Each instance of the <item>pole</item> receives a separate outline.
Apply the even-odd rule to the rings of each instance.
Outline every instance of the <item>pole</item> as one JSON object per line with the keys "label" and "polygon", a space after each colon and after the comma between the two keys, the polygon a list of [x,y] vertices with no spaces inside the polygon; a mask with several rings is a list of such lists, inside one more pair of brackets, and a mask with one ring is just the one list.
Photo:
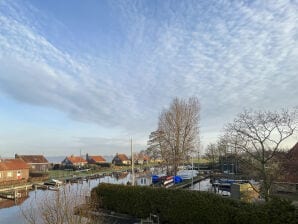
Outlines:
{"label": "pole", "polygon": [[132,186],[136,185],[135,184],[135,180],[134,169],[134,162],[133,153],[132,140],[132,136],[131,138],[131,159],[132,173]]}
{"label": "pole", "polygon": [[194,183],[193,176],[194,178],[193,169],[193,155],[192,157],[192,189],[194,189]]}
{"label": "pole", "polygon": [[[198,174],[200,177],[200,164],[199,166],[200,162],[200,152],[198,148]],[[200,189],[200,181],[199,183],[199,191]]]}

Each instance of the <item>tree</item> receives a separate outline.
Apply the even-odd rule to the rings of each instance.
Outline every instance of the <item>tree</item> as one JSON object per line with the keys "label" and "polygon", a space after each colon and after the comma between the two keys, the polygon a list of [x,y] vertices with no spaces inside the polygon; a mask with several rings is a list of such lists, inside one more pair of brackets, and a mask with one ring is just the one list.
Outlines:
{"label": "tree", "polygon": [[150,134],[148,143],[149,147],[148,150],[160,156],[164,160],[166,164],[172,166],[172,173],[176,176],[178,165],[182,162],[189,158],[190,154],[198,148],[199,140],[199,108],[200,110],[199,102],[197,98],[193,97],[186,100],[175,98],[169,108],[169,109],[163,111],[159,116],[158,129]]}
{"label": "tree", "polygon": [[292,136],[297,129],[298,125],[297,120],[297,108],[291,111],[285,110],[281,112],[259,111],[250,111],[246,110],[238,115],[236,119],[225,127],[225,132],[227,137],[227,141],[237,149],[245,153],[250,165],[255,169],[262,181],[262,185],[261,192],[267,202],[269,200],[270,192],[275,173],[278,166],[276,158],[277,153],[281,150],[282,144],[291,136]]}
{"label": "tree", "polygon": [[30,206],[21,207],[21,211],[26,222],[30,224],[40,224],[38,223],[47,224],[85,224],[90,223],[91,216],[85,215],[75,215],[76,207],[83,204],[88,193],[88,189],[71,188],[68,186],[64,186],[64,187],[55,192],[51,191],[41,192],[47,194],[44,200],[33,200]]}

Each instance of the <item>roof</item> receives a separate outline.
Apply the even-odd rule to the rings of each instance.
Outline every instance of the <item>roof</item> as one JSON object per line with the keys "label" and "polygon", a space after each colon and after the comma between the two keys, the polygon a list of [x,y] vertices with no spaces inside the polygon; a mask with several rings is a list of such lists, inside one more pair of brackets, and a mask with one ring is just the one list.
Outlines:
{"label": "roof", "polygon": [[20,158],[21,159],[27,163],[48,163],[47,159],[42,155],[16,155],[16,158]]}
{"label": "roof", "polygon": [[286,159],[283,164],[283,169],[284,167],[283,173],[283,177],[282,179],[288,182],[297,183],[298,183],[298,171],[297,173],[298,167],[298,143],[296,143],[296,144],[292,149],[288,151]]}
{"label": "roof", "polygon": [[10,170],[28,169],[30,168],[28,164],[22,160],[20,159],[3,159],[5,160],[1,160],[0,165],[0,169],[1,171]]}
{"label": "roof", "polygon": [[119,154],[115,156],[117,157],[122,161],[124,161],[129,160],[127,156],[124,154]]}
{"label": "roof", "polygon": [[298,159],[298,141],[293,147],[290,151],[289,149],[288,156],[288,158],[291,159],[296,159],[294,158]]}
{"label": "roof", "polygon": [[106,160],[101,156],[89,156],[89,159],[91,159],[95,161],[96,162],[106,162]]}
{"label": "roof", "polygon": [[71,157],[67,157],[67,158],[70,162],[74,164],[77,163],[87,163],[87,161],[81,157],[79,156],[69,156]]}

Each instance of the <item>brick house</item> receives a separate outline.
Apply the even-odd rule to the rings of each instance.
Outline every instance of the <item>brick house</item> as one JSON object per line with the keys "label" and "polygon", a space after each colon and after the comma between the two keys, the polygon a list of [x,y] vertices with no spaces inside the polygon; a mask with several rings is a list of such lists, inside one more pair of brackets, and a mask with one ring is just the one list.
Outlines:
{"label": "brick house", "polygon": [[22,160],[20,159],[1,159],[0,162],[0,183],[2,183],[12,181],[18,181],[23,180],[27,181],[29,177],[29,170],[30,166]]}
{"label": "brick house", "polygon": [[294,183],[298,183],[298,143],[296,143],[291,150],[290,149],[286,155],[286,158],[283,164],[283,168],[284,174],[283,173],[284,181]]}
{"label": "brick house", "polygon": [[119,154],[117,153],[113,159],[112,162],[112,164],[117,165],[129,165],[131,164],[131,160],[129,159],[128,158],[125,154]]}
{"label": "brick house", "polygon": [[30,166],[30,172],[48,172],[49,168],[49,163],[47,159],[42,155],[20,155],[16,154],[15,157],[17,159],[21,159],[25,162]]}
{"label": "brick house", "polygon": [[106,160],[101,156],[91,156],[87,154],[86,155],[86,161],[90,164],[99,164],[106,163]]}
{"label": "brick house", "polygon": [[82,157],[78,156],[70,155],[72,156],[67,157],[62,161],[62,165],[67,166],[81,167],[86,165],[88,162],[84,159]]}

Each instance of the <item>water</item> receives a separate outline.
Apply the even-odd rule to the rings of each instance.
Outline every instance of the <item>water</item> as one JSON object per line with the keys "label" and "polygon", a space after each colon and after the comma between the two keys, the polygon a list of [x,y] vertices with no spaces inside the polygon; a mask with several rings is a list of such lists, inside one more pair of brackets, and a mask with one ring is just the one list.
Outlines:
{"label": "water", "polygon": [[208,178],[206,179],[201,181],[193,185],[193,188],[192,186],[189,188],[195,190],[200,191],[210,191],[208,192],[212,191],[212,184],[210,182],[210,178]]}
{"label": "water", "polygon": [[[25,224],[24,215],[23,217],[22,212],[28,214],[33,211],[34,207],[44,204],[45,201],[50,203],[54,202],[57,195],[57,191],[51,191],[38,190],[29,192],[29,197],[22,203],[19,205],[14,205],[14,201],[0,201],[0,205],[4,203],[7,205],[7,203],[10,203],[11,207],[5,208],[0,209],[0,224]],[[71,192],[71,196],[75,196],[77,202],[79,196],[80,198],[78,204],[84,203],[84,196],[90,193],[91,189],[95,187],[100,183],[104,183],[121,184],[125,185],[127,182],[131,182],[131,173],[123,174],[117,178],[108,176],[98,179],[92,179],[87,182],[71,184],[64,185],[62,190],[59,192]],[[136,179],[137,185],[151,185],[151,177],[140,177]],[[67,199],[68,201],[72,199]]]}
{"label": "water", "polygon": [[214,191],[214,187],[213,189],[211,182],[210,184],[210,178],[206,178],[208,179],[202,180],[202,181],[195,184],[194,184],[193,188],[192,185],[189,189],[200,191],[206,191],[218,194],[224,196],[229,196],[231,195],[230,192],[226,191],[220,191],[222,190],[217,191],[219,190]]}

